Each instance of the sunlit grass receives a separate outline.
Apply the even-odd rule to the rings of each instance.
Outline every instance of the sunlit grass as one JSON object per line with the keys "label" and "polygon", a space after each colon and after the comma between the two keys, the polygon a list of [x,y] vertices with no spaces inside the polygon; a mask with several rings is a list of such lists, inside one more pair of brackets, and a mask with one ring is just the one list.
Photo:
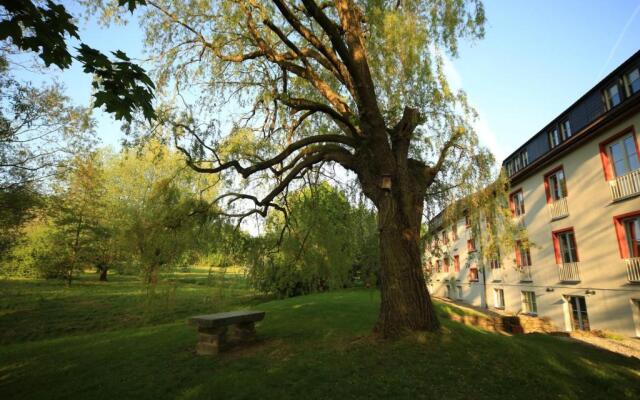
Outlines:
{"label": "sunlit grass", "polygon": [[[145,287],[138,282],[125,278],[97,286],[88,280],[69,289],[56,282],[2,282],[1,325],[4,344],[0,350],[0,398],[95,399],[131,398],[226,399],[400,399],[435,398],[458,399],[579,399],[640,399],[640,364],[635,360],[545,335],[507,336],[490,333],[445,319],[440,332],[415,334],[398,341],[380,341],[370,334],[377,316],[379,297],[374,290],[348,290],[259,303],[242,281],[234,281],[225,301],[214,295],[220,288],[197,284],[179,283],[156,288],[155,295],[148,295]],[[187,317],[198,313],[240,308],[260,309],[267,312],[266,319],[257,325],[258,342],[250,346],[239,347],[217,357],[199,357],[194,354],[195,330],[184,322]],[[452,312],[447,305],[437,305],[440,316]],[[144,307],[150,307],[152,318],[142,318]]]}

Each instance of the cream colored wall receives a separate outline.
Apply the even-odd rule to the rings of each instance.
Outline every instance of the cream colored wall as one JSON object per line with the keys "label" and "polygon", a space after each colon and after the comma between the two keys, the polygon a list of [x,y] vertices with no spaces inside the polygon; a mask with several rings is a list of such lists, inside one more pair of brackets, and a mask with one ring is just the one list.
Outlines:
{"label": "cream colored wall", "polygon": [[[575,295],[585,296],[591,329],[606,329],[630,336],[640,335],[640,317],[631,300],[640,300],[640,286],[631,284],[627,281],[625,264],[620,256],[613,221],[614,216],[640,210],[640,196],[613,203],[610,196],[609,185],[605,180],[598,144],[633,124],[637,136],[640,129],[640,113],[576,149],[524,181],[512,187],[513,191],[522,188],[525,201],[524,221],[530,240],[536,245],[531,250],[533,283],[520,283],[520,274],[515,268],[514,254],[503,254],[502,268],[486,274],[488,306],[493,306],[493,288],[504,289],[506,309],[513,312],[521,311],[521,290],[535,290],[539,315],[551,318],[559,329],[569,329],[564,296]],[[580,282],[576,284],[560,283],[552,239],[552,231],[573,227],[577,244],[579,259]],[[567,183],[569,216],[552,222],[547,207],[543,175],[561,165],[563,166]],[[458,277],[463,285],[468,286],[466,301],[480,306],[482,295],[482,276],[479,283],[468,283],[468,269],[462,268]],[[462,264],[466,256],[466,233],[463,221],[458,221],[460,238],[451,248],[458,248]],[[443,295],[442,280],[450,274],[434,274],[430,288],[433,293]],[[596,294],[586,295],[586,290],[593,290]]]}

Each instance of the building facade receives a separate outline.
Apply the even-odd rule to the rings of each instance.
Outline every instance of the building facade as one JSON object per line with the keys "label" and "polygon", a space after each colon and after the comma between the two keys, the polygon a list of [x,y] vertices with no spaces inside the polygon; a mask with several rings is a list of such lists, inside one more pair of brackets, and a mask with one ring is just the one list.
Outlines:
{"label": "building facade", "polygon": [[557,328],[568,331],[597,329],[612,331],[628,336],[640,336],[640,145],[640,51],[626,61],[513,153],[502,163],[510,179],[511,192],[509,197],[512,213],[524,226],[532,246],[527,249],[516,247],[511,254],[503,254],[501,259],[487,264],[470,257],[474,252],[473,239],[463,216],[451,226],[436,226],[437,245],[442,252],[426,251],[426,263],[431,272],[429,288],[432,294],[459,299],[474,305],[500,309],[513,313],[527,313],[549,318]]}

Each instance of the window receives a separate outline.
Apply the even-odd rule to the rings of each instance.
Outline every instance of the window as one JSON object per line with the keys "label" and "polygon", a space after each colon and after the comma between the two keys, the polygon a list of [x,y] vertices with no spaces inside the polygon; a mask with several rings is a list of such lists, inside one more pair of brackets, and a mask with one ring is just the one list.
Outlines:
{"label": "window", "polygon": [[472,252],[476,251],[476,248],[475,239],[471,238],[472,239],[467,240],[467,248],[468,252]]}
{"label": "window", "polygon": [[631,126],[620,133],[599,144],[600,153],[606,180],[611,180],[624,175],[630,172],[640,169],[640,152],[635,132]]}
{"label": "window", "polygon": [[553,148],[560,144],[560,139],[559,132],[557,128],[555,128],[548,132],[548,134],[550,147]]}
{"label": "window", "polygon": [[511,209],[514,215],[515,216],[519,216],[524,214],[525,212],[523,194],[522,190],[518,190],[510,195],[510,203]]}
{"label": "window", "polygon": [[514,171],[513,170],[513,165],[511,161],[509,161],[508,163],[507,161],[506,167],[508,176],[509,176],[513,175]]}
{"label": "window", "polygon": [[490,265],[491,269],[498,269],[501,267],[500,260],[500,252],[498,251],[494,254],[491,255],[494,256],[494,257],[489,260]]}
{"label": "window", "polygon": [[537,308],[536,297],[535,292],[531,291],[522,291],[522,312],[529,314],[537,314]]}
{"label": "window", "polygon": [[625,77],[626,84],[628,95],[634,94],[640,91],[640,68],[636,68],[629,73]]}
{"label": "window", "polygon": [[640,211],[636,211],[636,212],[615,217],[614,216],[614,221],[621,257],[625,259],[630,258],[636,258],[640,257]]}
{"label": "window", "polygon": [[514,168],[516,172],[520,170],[521,168],[521,160],[519,156],[516,156],[515,160],[514,158]]}
{"label": "window", "polygon": [[524,246],[520,241],[516,241],[516,265],[519,267],[524,267],[532,265],[531,259],[530,252],[529,248]]}
{"label": "window", "polygon": [[626,243],[628,250],[629,257],[633,258],[640,257],[640,215],[635,217],[623,220],[623,224],[625,231]]}
{"label": "window", "polygon": [[631,134],[615,141],[607,146],[607,150],[613,169],[613,171],[617,177],[640,168],[640,164],[638,158],[638,154],[633,136]]}
{"label": "window", "polygon": [[452,233],[452,240],[458,240],[458,234],[457,227],[457,223],[454,222],[451,229]]}
{"label": "window", "polygon": [[477,267],[473,266],[469,269],[469,281],[473,282],[477,282],[479,280],[478,275],[478,271]]}
{"label": "window", "polygon": [[504,294],[504,290],[502,289],[494,289],[494,306],[495,308],[504,309],[505,307]]}
{"label": "window", "polygon": [[450,258],[446,257],[444,259],[444,272],[447,273],[449,272],[449,259]]}
{"label": "window", "polygon": [[563,141],[571,137],[572,135],[571,126],[570,121],[567,119],[560,124],[561,138]]}
{"label": "window", "polygon": [[569,304],[569,308],[572,326],[572,330],[589,330],[590,328],[585,298],[582,296],[569,296],[567,300]]}
{"label": "window", "polygon": [[453,258],[454,266],[454,270],[455,272],[459,272],[460,270],[460,266],[459,255],[454,255]]}
{"label": "window", "polygon": [[468,229],[470,226],[470,218],[467,212],[466,211],[464,215],[465,219],[465,227]]}
{"label": "window", "polygon": [[579,261],[575,236],[573,229],[570,228],[565,230],[553,232],[554,248],[556,257],[556,261],[558,264],[563,263],[573,263]]}
{"label": "window", "polygon": [[442,273],[442,260],[437,260],[436,263],[436,272],[440,273],[441,271]]}
{"label": "window", "polygon": [[567,188],[565,176],[564,172],[562,167],[560,167],[545,175],[545,190],[547,199],[547,203],[559,200],[567,196]]}
{"label": "window", "polygon": [[529,162],[528,157],[528,151],[524,150],[520,155],[520,156],[522,160],[522,165],[523,167],[527,166]]}
{"label": "window", "polygon": [[619,90],[617,83],[613,84],[606,89],[604,93],[607,109],[610,109],[616,106],[621,102],[621,98]]}

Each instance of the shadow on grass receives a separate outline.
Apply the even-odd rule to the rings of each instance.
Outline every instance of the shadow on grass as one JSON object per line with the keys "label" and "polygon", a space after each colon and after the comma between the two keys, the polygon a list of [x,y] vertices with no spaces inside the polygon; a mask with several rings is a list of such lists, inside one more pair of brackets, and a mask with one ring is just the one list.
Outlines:
{"label": "shadow on grass", "polygon": [[502,336],[443,319],[441,331],[413,335],[398,341],[375,340],[370,333],[377,316],[379,299],[375,291],[351,290],[265,302],[254,307],[267,312],[265,320],[256,325],[259,342],[215,357],[199,357],[194,354],[196,335],[193,328],[182,322],[7,345],[0,350],[0,398],[129,398],[320,399],[335,398],[400,399],[404,398],[491,399],[535,398],[544,399],[572,398],[640,399],[640,363],[624,357],[545,335]]}

